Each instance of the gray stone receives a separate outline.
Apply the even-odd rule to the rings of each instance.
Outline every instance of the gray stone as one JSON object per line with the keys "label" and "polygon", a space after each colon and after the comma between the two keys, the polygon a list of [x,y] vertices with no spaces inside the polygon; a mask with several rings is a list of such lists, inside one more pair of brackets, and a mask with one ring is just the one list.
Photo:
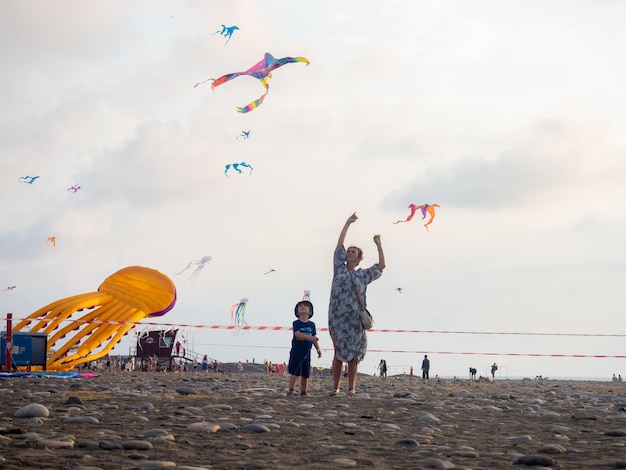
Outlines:
{"label": "gray stone", "polygon": [[394,441],[394,445],[406,447],[419,447],[419,443],[415,440],[413,439],[402,439],[395,442]]}
{"label": "gray stone", "polygon": [[249,424],[243,427],[243,430],[248,431],[259,433],[263,433],[270,432],[270,430],[267,426],[259,424],[256,424],[252,423],[254,424]]}
{"label": "gray stone", "polygon": [[551,467],[555,465],[556,461],[550,457],[542,455],[536,454],[529,454],[520,457],[513,462],[514,465],[518,465],[537,466]]}
{"label": "gray stone", "polygon": [[21,418],[47,417],[48,417],[50,413],[48,409],[44,405],[33,403],[20,408],[13,414],[14,417]]}

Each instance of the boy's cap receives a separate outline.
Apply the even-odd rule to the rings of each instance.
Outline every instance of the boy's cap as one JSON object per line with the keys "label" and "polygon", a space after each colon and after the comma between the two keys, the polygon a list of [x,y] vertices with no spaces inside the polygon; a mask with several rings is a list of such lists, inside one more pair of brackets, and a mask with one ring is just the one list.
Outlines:
{"label": "boy's cap", "polygon": [[298,310],[299,306],[304,305],[308,306],[310,310],[310,314],[309,318],[313,318],[313,305],[310,301],[306,300],[302,300],[304,301],[299,301],[296,305],[294,309],[294,313],[297,318],[298,316]]}

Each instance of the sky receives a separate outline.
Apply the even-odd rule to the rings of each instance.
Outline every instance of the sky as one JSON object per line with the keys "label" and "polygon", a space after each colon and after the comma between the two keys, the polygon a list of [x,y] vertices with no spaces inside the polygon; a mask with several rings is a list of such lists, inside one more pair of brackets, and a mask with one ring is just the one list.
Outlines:
{"label": "sky", "polygon": [[[345,243],[363,247],[365,268],[378,261],[372,235],[381,234],[387,265],[382,277],[369,286],[367,300],[379,331],[369,332],[369,351],[359,371],[372,374],[383,357],[393,374],[419,370],[424,353],[431,359],[431,375],[466,377],[470,366],[484,376],[495,361],[501,377],[609,377],[626,372],[623,286],[626,280],[626,133],[624,2],[605,0],[532,1],[392,0],[248,1],[7,1],[0,3],[0,205],[0,310],[20,319],[56,300],[96,290],[106,277],[127,266],[146,266],[168,275],[177,285],[177,306],[157,321],[182,326],[189,348],[221,361],[282,362],[288,359],[294,306],[309,289],[318,330],[326,328],[334,249],[343,223],[355,211],[359,218],[349,229]],[[258,80],[243,75],[214,89],[200,81],[249,68],[268,52],[276,57],[305,56],[311,64],[290,63],[273,72],[264,104],[245,115],[235,110],[258,98],[265,91]],[[205,327],[232,325],[230,308],[247,297],[245,320],[249,326],[284,326],[286,331],[235,331]],[[406,223],[392,224],[408,215],[408,204],[440,204],[428,232],[419,216]],[[333,356],[329,333],[319,332],[323,356],[314,365],[329,365]],[[182,268],[206,255],[213,258],[193,281]],[[254,169],[225,174],[225,165],[245,161]],[[132,332],[113,351],[126,355],[135,341]],[[228,43],[218,32],[223,24],[239,26]],[[25,175],[40,176],[32,185],[17,182]],[[57,236],[56,248],[44,243],[49,236]]]}

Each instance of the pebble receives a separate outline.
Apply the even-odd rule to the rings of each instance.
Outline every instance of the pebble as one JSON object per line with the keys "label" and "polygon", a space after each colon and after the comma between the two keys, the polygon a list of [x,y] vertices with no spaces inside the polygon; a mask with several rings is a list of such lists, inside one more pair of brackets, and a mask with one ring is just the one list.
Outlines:
{"label": "pebble", "polygon": [[515,466],[516,465],[538,466],[551,467],[555,465],[555,460],[550,457],[542,455],[536,454],[528,454],[520,457],[513,462]]}
{"label": "pebble", "polygon": [[414,439],[402,439],[397,441],[396,442],[395,440],[394,445],[408,447],[419,447],[419,443]]}
{"label": "pebble", "polygon": [[126,450],[149,450],[153,449],[153,444],[147,441],[143,440],[128,440],[121,443],[122,447]]}
{"label": "pebble", "polygon": [[176,463],[172,461],[152,460],[143,460],[145,461],[138,462],[139,468],[143,470],[144,469],[166,469],[177,468]]}
{"label": "pebble", "polygon": [[265,425],[256,424],[252,423],[253,424],[248,424],[243,427],[244,430],[253,432],[260,433],[270,432],[270,428]]}
{"label": "pebble", "polygon": [[49,449],[53,449],[70,448],[74,447],[74,440],[67,440],[45,439],[41,439],[35,442],[35,446]]}
{"label": "pebble", "polygon": [[46,406],[36,403],[32,403],[21,408],[14,412],[13,416],[19,418],[31,418],[42,417],[47,418],[50,414],[50,412]]}

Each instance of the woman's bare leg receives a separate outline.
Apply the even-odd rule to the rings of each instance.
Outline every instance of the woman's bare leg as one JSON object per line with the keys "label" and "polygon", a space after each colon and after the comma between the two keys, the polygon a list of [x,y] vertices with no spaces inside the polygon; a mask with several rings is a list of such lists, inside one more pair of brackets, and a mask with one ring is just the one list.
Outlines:
{"label": "woman's bare leg", "polygon": [[337,391],[339,390],[339,387],[341,376],[343,365],[343,363],[337,359],[336,354],[333,358],[333,362],[332,367],[333,378],[334,390]]}
{"label": "woman's bare leg", "polygon": [[357,374],[358,370],[358,362],[356,358],[355,358],[348,362],[348,378],[349,390],[355,391]]}

